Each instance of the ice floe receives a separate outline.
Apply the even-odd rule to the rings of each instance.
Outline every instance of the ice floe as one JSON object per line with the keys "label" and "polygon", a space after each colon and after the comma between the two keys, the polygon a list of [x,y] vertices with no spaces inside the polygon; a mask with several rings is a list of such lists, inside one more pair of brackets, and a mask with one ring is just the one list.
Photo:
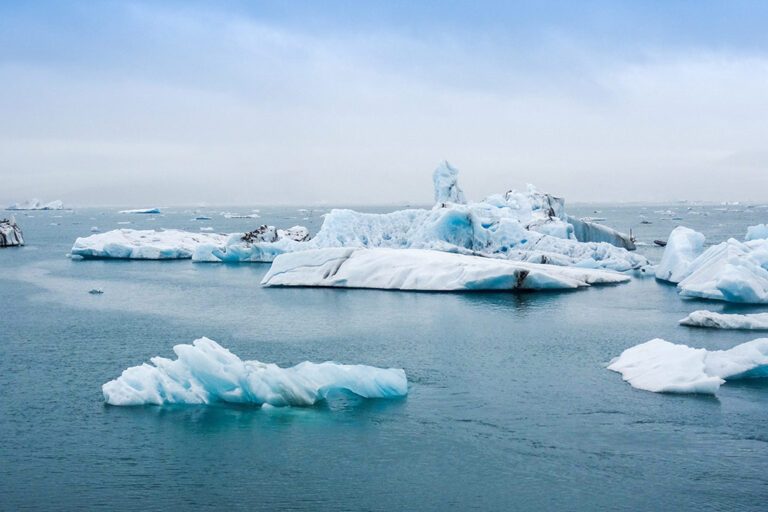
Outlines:
{"label": "ice floe", "polygon": [[757,330],[768,330],[768,313],[742,314],[726,314],[718,313],[706,310],[699,310],[693,312],[679,322],[681,325],[722,329]]}
{"label": "ice floe", "polygon": [[47,203],[45,203],[38,199],[32,199],[30,200],[8,206],[6,210],[60,210],[65,209],[62,200],[57,200]]}
{"label": "ice floe", "polygon": [[318,363],[304,362],[290,368],[281,368],[274,364],[243,360],[209,338],[199,338],[191,344],[181,344],[173,347],[177,360],[154,356],[150,363],[125,369],[120,377],[103,385],[102,389],[105,401],[112,405],[126,406],[150,404],[208,404],[216,402],[280,406],[310,406],[337,392],[350,392],[365,398],[390,398],[406,396],[408,385],[404,369],[385,369],[361,365],[346,365],[330,362]]}
{"label": "ice floe", "polygon": [[118,229],[76,239],[71,251],[71,255],[87,258],[140,259],[156,260],[161,259],[189,259],[200,245],[206,244],[223,246],[228,235],[208,233],[195,233],[177,230],[166,230],[162,231],[148,230]]}
{"label": "ice floe", "polygon": [[10,218],[4,219],[0,218],[0,247],[8,247],[25,245],[24,244],[23,234],[20,227],[17,225],[14,217],[10,215]]}
{"label": "ice floe", "polygon": [[131,209],[119,211],[119,213],[124,214],[158,214],[162,213],[160,208],[148,208],[144,209]]}
{"label": "ice floe", "polygon": [[416,290],[422,291],[495,290],[525,289],[530,290],[557,289],[573,289],[596,284],[608,284],[626,282],[630,278],[623,274],[609,271],[538,264],[418,249],[378,249],[332,248],[287,253],[277,257],[261,283],[266,286],[305,286]]}
{"label": "ice floe", "polygon": [[662,339],[654,339],[626,350],[609,364],[608,369],[622,374],[624,380],[637,389],[655,392],[678,393],[693,393],[714,394],[726,380],[745,378],[768,377],[768,337],[747,342],[730,349],[710,351],[672,343]]}

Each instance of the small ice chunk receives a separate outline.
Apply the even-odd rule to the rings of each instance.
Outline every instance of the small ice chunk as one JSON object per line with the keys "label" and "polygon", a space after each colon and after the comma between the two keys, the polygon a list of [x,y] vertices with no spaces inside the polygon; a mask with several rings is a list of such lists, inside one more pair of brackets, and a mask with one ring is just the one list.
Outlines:
{"label": "small ice chunk", "polygon": [[768,313],[744,314],[726,314],[718,313],[706,310],[699,310],[693,312],[683,319],[679,321],[681,325],[722,329],[757,330],[768,330]]}

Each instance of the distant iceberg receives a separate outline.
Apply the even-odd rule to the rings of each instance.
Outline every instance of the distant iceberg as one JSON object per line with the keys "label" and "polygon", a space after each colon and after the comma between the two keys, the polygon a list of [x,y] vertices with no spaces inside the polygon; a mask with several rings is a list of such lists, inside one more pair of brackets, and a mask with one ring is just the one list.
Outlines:
{"label": "distant iceberg", "polygon": [[699,310],[693,312],[679,322],[682,325],[697,327],[702,327],[724,329],[755,330],[768,330],[768,313],[744,314],[723,314],[705,310]]}
{"label": "distant iceberg", "polygon": [[447,291],[576,289],[594,284],[612,284],[626,282],[631,278],[623,274],[609,271],[537,264],[419,249],[384,249],[329,248],[288,253],[278,256],[261,282],[266,286],[301,286],[363,288],[427,291]]}
{"label": "distant iceberg", "polygon": [[759,240],[764,239],[768,239],[768,224],[758,224],[760,225],[749,226],[745,237],[745,241]]}
{"label": "distant iceberg", "polygon": [[60,210],[64,209],[63,201],[57,200],[48,203],[44,203],[38,199],[32,199],[24,202],[11,205],[6,208],[8,210]]}
{"label": "distant iceberg", "polygon": [[23,235],[20,227],[16,223],[15,219],[12,215],[9,219],[0,219],[0,247],[11,247],[24,245]]}
{"label": "distant iceberg", "polygon": [[118,213],[125,214],[158,214],[162,213],[160,208],[147,208],[145,209],[134,209],[122,210]]}
{"label": "distant iceberg", "polygon": [[624,380],[637,389],[655,392],[715,394],[721,385],[727,380],[746,378],[768,377],[768,338],[761,338],[739,345],[728,350],[709,351],[671,343],[662,339],[654,339],[626,350],[609,364],[608,369],[622,374]]}
{"label": "distant iceberg", "polygon": [[672,233],[657,273],[657,278],[677,282],[680,295],[684,297],[709,299],[738,303],[768,303],[768,240],[760,238],[744,242],[739,241],[733,238],[709,248],[702,252],[704,236],[686,228],[676,228]]}
{"label": "distant iceberg", "polygon": [[106,403],[120,406],[178,404],[208,404],[218,402],[277,406],[309,406],[325,399],[336,392],[350,392],[364,398],[390,398],[406,396],[408,386],[405,372],[401,369],[384,369],[361,365],[344,365],[331,362],[318,363],[304,362],[290,368],[281,368],[274,364],[243,360],[208,338],[201,338],[190,344],[176,345],[173,349],[177,356],[176,360],[153,356],[150,363],[125,369],[120,377],[103,385],[102,390]]}

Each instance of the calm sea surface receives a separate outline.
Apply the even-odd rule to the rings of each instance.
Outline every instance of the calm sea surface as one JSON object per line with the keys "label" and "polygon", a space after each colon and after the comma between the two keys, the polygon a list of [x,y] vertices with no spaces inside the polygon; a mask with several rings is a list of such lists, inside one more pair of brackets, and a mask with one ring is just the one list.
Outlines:
{"label": "calm sea surface", "polygon": [[[768,497],[768,383],[757,381],[726,383],[716,397],[663,395],[635,390],[604,366],[624,349],[656,337],[710,349],[729,348],[760,334],[683,328],[676,322],[694,309],[754,313],[762,309],[680,300],[674,288],[646,278],[625,285],[562,293],[494,293],[448,294],[329,289],[263,289],[258,285],[267,264],[194,264],[189,261],[72,261],[65,257],[76,237],[90,235],[90,228],[214,228],[219,232],[243,231],[264,222],[284,227],[304,223],[315,233],[325,210],[262,209],[260,219],[224,219],[215,208],[192,210],[178,208],[161,215],[119,215],[115,209],[84,209],[71,212],[32,212],[16,215],[29,245],[0,251],[0,509],[168,510],[765,510]],[[337,399],[318,407],[271,410],[224,405],[114,408],[104,404],[100,385],[156,355],[173,357],[172,346],[203,336],[213,338],[242,358],[289,365],[308,360],[404,367],[411,393],[403,400]],[[603,223],[635,233],[644,244],[666,236],[677,223],[701,230],[713,244],[732,236],[742,239],[748,225],[768,221],[768,208],[742,206],[580,206],[568,208],[573,214],[607,218]],[[662,251],[649,245],[638,249],[656,261]],[[212,216],[210,221],[191,221],[200,212]],[[94,286],[104,290],[104,295],[89,295]],[[225,210],[249,214],[252,207]]]}

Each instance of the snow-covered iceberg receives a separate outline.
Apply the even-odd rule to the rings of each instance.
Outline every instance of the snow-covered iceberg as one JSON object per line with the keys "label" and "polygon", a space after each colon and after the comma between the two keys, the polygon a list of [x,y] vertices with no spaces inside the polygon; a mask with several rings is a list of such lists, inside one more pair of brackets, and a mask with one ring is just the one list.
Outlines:
{"label": "snow-covered iceberg", "polygon": [[257,361],[244,361],[209,338],[201,338],[190,344],[175,345],[173,349],[177,356],[176,360],[153,356],[150,363],[125,369],[120,377],[103,385],[102,389],[105,401],[109,404],[123,406],[151,404],[208,404],[216,402],[281,406],[309,406],[327,398],[335,392],[350,392],[365,398],[390,398],[406,396],[408,384],[404,370],[395,368],[385,369],[361,365],[344,365],[331,362],[318,363],[304,362],[290,368],[281,368],[276,365]]}
{"label": "snow-covered iceberg", "polygon": [[0,247],[8,247],[25,245],[22,232],[20,228],[16,223],[15,219],[12,215],[9,219],[0,219]]}
{"label": "snow-covered iceberg", "polygon": [[229,236],[212,233],[195,233],[177,230],[168,230],[160,231],[148,230],[118,229],[76,239],[71,251],[71,255],[87,258],[138,259],[158,260],[163,259],[189,259],[200,245],[214,245],[223,246]]}
{"label": "snow-covered iceberg", "polygon": [[768,303],[768,239],[759,238],[744,242],[732,238],[709,248],[697,255],[703,246],[704,236],[689,229],[679,227],[672,232],[661,263],[657,271],[657,278],[677,282],[680,295],[684,297],[727,301],[737,303]]}
{"label": "snow-covered iceberg", "polygon": [[574,289],[595,284],[610,284],[626,282],[630,277],[616,272],[530,263],[417,249],[385,249],[328,248],[289,253],[278,256],[261,282],[266,286],[298,286],[366,288],[428,291],[444,291],[513,290]]}
{"label": "snow-covered iceberg", "polygon": [[678,322],[682,325],[697,327],[702,327],[724,329],[755,330],[768,330],[768,313],[744,314],[726,314],[718,313],[706,310],[699,310],[693,312]]}
{"label": "snow-covered iceberg", "polygon": [[24,202],[10,205],[5,209],[10,210],[60,210],[64,209],[63,201],[57,200],[47,203],[45,203],[38,199],[32,199]]}
{"label": "snow-covered iceberg", "polygon": [[656,268],[656,278],[674,283],[678,283],[687,276],[691,264],[703,251],[703,247],[705,239],[704,235],[686,227],[678,226],[670,233],[662,259]]}
{"label": "snow-covered iceberg", "polygon": [[709,351],[704,349],[697,349],[684,345],[671,343],[662,339],[654,339],[626,350],[609,364],[608,369],[622,374],[624,380],[637,389],[655,392],[678,393],[693,393],[714,394],[726,380],[746,378],[768,377],[768,338],[761,338],[742,344],[728,350]]}
{"label": "snow-covered iceberg", "polygon": [[145,209],[134,209],[122,210],[118,213],[125,214],[158,214],[162,213],[160,208],[147,208]]}

